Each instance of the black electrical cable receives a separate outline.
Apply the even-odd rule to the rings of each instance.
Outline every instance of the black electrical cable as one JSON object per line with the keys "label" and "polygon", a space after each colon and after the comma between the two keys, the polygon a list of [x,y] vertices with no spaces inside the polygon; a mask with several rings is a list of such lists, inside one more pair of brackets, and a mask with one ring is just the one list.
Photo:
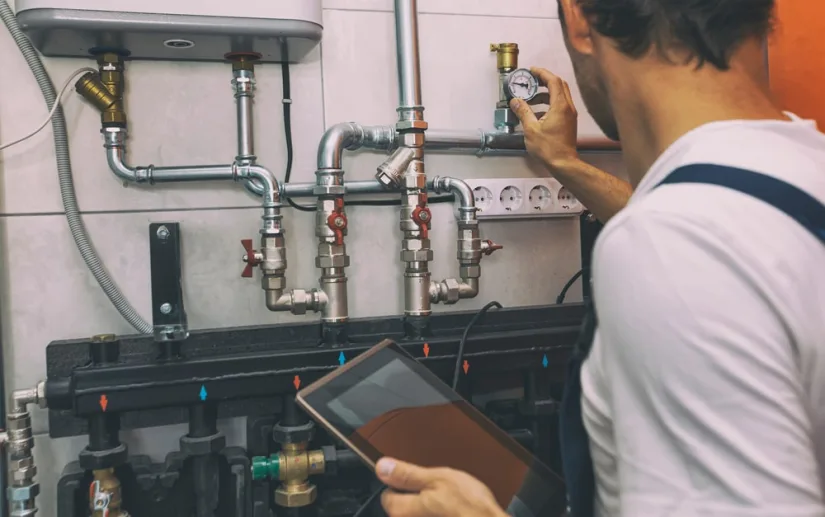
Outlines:
{"label": "black electrical cable", "polygon": [[[287,155],[287,162],[284,183],[289,183],[291,176],[293,164],[293,146],[291,116],[291,107],[292,103],[291,94],[291,87],[290,70],[288,62],[285,60],[282,65],[283,99],[283,116]],[[312,212],[316,211],[316,207],[309,207],[297,204],[291,199],[286,199],[290,206],[300,211],[308,212]]]}
{"label": "black electrical cable", "polygon": [[385,486],[381,486],[371,494],[367,500],[359,508],[353,516],[354,517],[362,517],[366,511],[383,492],[386,488]]}
{"label": "black electrical cable", "polygon": [[556,303],[559,304],[563,304],[567,294],[570,289],[575,283],[583,274],[583,269],[577,272],[565,285],[557,298]]}
{"label": "black electrical cable", "polygon": [[[285,62],[282,64],[283,94],[283,114],[287,156],[287,162],[284,183],[289,184],[291,177],[294,158],[294,154],[292,133],[291,112],[292,101],[291,98],[291,84],[289,63]],[[348,202],[346,206],[384,207],[401,206],[401,199],[392,199],[380,200],[361,200]],[[451,203],[455,202],[455,195],[446,195],[430,198],[428,204]],[[291,207],[303,212],[316,212],[318,207],[301,205],[288,198],[287,201]]]}
{"label": "black electrical cable", "polygon": [[467,339],[470,331],[475,325],[490,309],[494,308],[501,309],[502,305],[498,301],[493,301],[486,305],[475,314],[466,327],[460,341],[453,378],[452,388],[456,390],[458,386],[459,378]]}

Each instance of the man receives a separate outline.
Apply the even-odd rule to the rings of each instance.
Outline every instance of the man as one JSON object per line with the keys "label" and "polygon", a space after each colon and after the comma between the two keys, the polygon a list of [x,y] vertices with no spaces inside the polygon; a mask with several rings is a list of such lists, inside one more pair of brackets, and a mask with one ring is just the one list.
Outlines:
{"label": "man", "polygon": [[[559,0],[566,42],[586,106],[607,136],[621,140],[632,188],[581,162],[576,151],[576,113],[567,84],[546,70],[533,70],[550,91],[550,109],[539,121],[522,101],[511,104],[523,123],[528,150],[602,220],[610,219],[595,248],[593,279],[598,328],[581,370],[580,407],[589,442],[588,468],[595,474],[594,508],[573,509],[574,517],[590,512],[605,517],[709,516],[722,517],[825,517],[822,476],[825,469],[825,209],[825,139],[812,124],[780,111],[771,101],[767,87],[763,41],[771,29],[774,0]],[[456,516],[499,517],[505,515],[484,486],[467,475],[446,469],[425,469],[385,458],[376,466],[379,479],[395,490],[384,493],[381,500],[390,517]]]}

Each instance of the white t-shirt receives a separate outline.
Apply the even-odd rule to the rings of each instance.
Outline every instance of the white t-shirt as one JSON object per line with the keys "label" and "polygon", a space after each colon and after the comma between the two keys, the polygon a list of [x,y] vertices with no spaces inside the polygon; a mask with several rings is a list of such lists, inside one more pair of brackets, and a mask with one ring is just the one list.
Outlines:
{"label": "white t-shirt", "polygon": [[686,164],[707,163],[737,167],[773,176],[804,190],[825,204],[825,135],[818,133],[813,122],[735,121],[708,124],[682,137],[658,159],[636,190],[627,208],[609,222],[597,243],[594,256],[593,285],[599,324],[593,347],[582,371],[582,407],[597,478],[597,514],[603,517],[824,517],[825,513],[823,474],[825,470],[825,245],[791,217],[764,202],[724,187],[695,184],[657,186],[670,172]]}

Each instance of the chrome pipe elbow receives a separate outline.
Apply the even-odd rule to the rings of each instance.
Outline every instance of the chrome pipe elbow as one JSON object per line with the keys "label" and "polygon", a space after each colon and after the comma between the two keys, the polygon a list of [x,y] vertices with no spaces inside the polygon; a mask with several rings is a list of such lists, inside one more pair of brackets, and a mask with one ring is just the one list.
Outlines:
{"label": "chrome pipe elbow", "polygon": [[110,169],[119,179],[129,183],[144,183],[151,182],[151,175],[153,166],[131,168],[126,163],[126,145],[127,129],[118,127],[107,127],[102,130],[104,137],[104,146],[106,150],[107,162]]}
{"label": "chrome pipe elbow", "polygon": [[389,151],[395,146],[396,140],[395,130],[388,126],[365,126],[352,122],[336,124],[327,130],[320,141],[318,152],[317,163],[319,170],[330,169],[342,169],[343,155],[344,150],[354,151],[363,147]]}
{"label": "chrome pipe elbow", "polygon": [[478,209],[476,208],[473,190],[467,183],[460,179],[448,177],[435,177],[428,182],[428,188],[436,193],[449,192],[455,195],[459,204],[459,214],[461,222],[471,223],[477,220],[477,213]]}

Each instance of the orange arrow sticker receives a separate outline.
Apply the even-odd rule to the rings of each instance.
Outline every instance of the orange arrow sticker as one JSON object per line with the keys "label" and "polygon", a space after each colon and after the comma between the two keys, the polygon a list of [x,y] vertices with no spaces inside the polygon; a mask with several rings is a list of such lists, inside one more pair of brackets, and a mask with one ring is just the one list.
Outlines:
{"label": "orange arrow sticker", "polygon": [[108,404],[108,400],[105,394],[102,394],[100,398],[99,404],[103,412],[107,411]]}
{"label": "orange arrow sticker", "polygon": [[464,360],[463,365],[463,369],[465,373],[465,375],[468,374],[469,368],[469,362],[466,360]]}
{"label": "orange arrow sticker", "polygon": [[430,348],[428,343],[425,343],[423,347],[425,357],[427,357],[429,356]]}
{"label": "orange arrow sticker", "polygon": [[295,387],[296,391],[300,388],[301,382],[300,377],[297,375],[294,377],[293,384]]}

